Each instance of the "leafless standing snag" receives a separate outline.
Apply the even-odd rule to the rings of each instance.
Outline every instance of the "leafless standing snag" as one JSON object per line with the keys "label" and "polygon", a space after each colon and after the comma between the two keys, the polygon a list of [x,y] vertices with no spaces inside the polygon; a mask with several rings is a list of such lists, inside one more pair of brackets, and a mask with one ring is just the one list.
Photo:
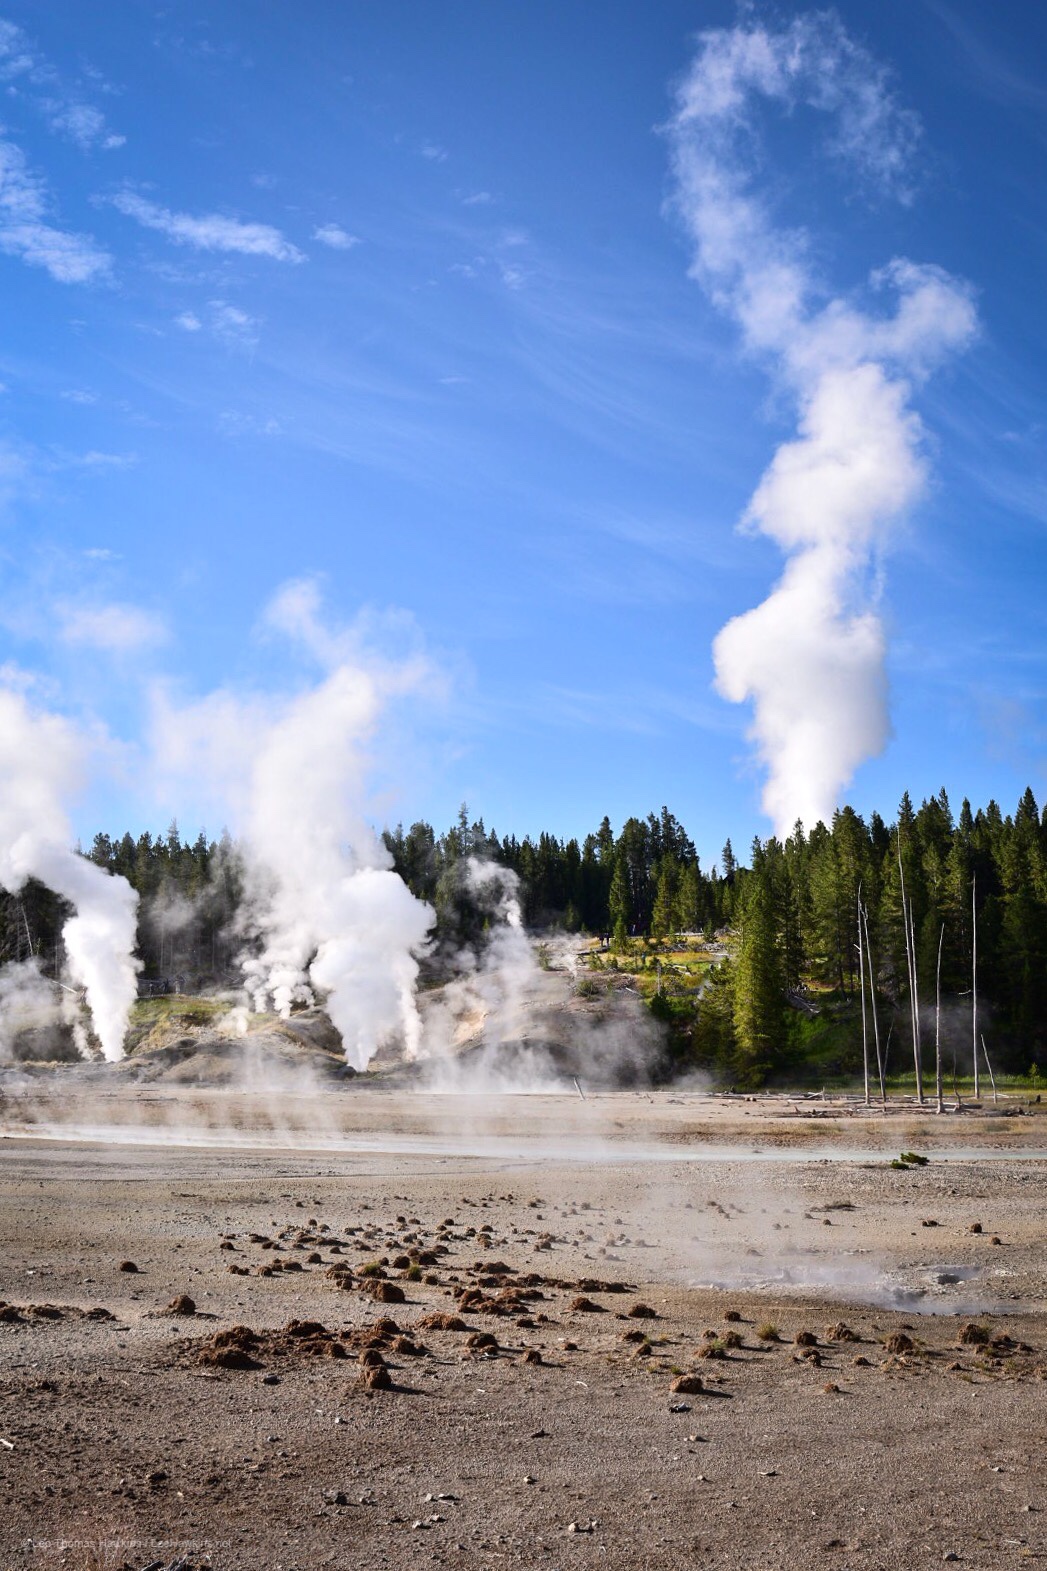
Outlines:
{"label": "leafless standing snag", "polygon": [[868,912],[866,907],[862,907],[860,913],[862,923],[864,930],[864,944],[869,976],[870,999],[881,1100],[885,1108],[887,1104],[887,1096],[885,1078],[885,1054],[881,1053],[873,959],[868,923]]}
{"label": "leafless standing snag", "polygon": [[983,1052],[992,1087],[993,1100],[994,1106],[998,1104],[996,1085],[985,1043],[984,1035],[981,1035],[981,1043]]}
{"label": "leafless standing snag", "polygon": [[914,928],[911,909],[906,900],[905,885],[900,843],[898,853],[901,894],[903,927],[905,932],[906,952],[910,990],[913,1046],[917,1102],[922,1106],[924,1102],[920,1042],[919,1015]]}
{"label": "leafless standing snag", "polygon": [[868,1039],[868,1030],[866,1004],[865,969],[863,946],[861,884],[859,880],[857,896],[858,953],[861,988],[862,1027],[863,1043],[864,1104],[867,1108],[871,1105],[870,1092]]}
{"label": "leafless standing snag", "polygon": [[976,872],[972,876],[972,1033],[974,1100],[979,1100],[978,1026],[977,993],[977,922],[976,899]]}
{"label": "leafless standing snag", "polygon": [[944,923],[941,923],[937,958],[936,981],[935,1044],[936,1094],[936,1113],[944,1113],[942,1063],[940,1038],[941,972],[941,962],[944,933]]}

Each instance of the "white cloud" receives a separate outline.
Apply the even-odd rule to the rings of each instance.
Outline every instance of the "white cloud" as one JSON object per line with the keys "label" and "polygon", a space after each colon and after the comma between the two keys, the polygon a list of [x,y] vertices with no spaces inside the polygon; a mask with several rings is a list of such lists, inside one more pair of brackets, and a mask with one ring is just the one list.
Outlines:
{"label": "white cloud", "polygon": [[[64,88],[58,73],[50,63],[36,52],[23,31],[10,22],[0,22],[0,81],[12,82],[19,78],[24,79],[18,90],[43,113],[51,130],[70,139],[84,151],[97,147],[107,150],[123,146],[127,138],[109,131],[104,114]],[[89,69],[85,74],[98,78]]]}
{"label": "white cloud", "polygon": [[49,126],[54,131],[67,137],[85,151],[98,147],[104,150],[114,150],[126,144],[125,136],[108,131],[104,114],[93,106],[74,100],[63,102],[51,100],[45,103]]}
{"label": "white cloud", "polygon": [[110,259],[90,237],[56,229],[46,222],[47,204],[46,192],[42,182],[30,173],[21,150],[11,142],[0,140],[0,252],[20,258],[29,265],[43,267],[56,281],[64,283],[87,283],[104,277],[110,270]]}
{"label": "white cloud", "polygon": [[60,397],[64,400],[75,404],[87,406],[96,404],[98,400],[98,395],[90,391],[81,389],[70,389],[61,391]]}
{"label": "white cloud", "polygon": [[246,436],[273,438],[281,436],[283,431],[279,421],[271,417],[263,417],[236,410],[226,410],[221,413],[218,420],[218,429],[221,434],[233,439]]}
{"label": "white cloud", "polygon": [[216,299],[209,301],[206,320],[195,311],[187,310],[179,314],[174,320],[176,325],[184,331],[193,334],[199,333],[206,327],[211,335],[230,347],[242,349],[252,349],[257,345],[260,320],[242,309],[225,301]]}
{"label": "white cloud", "polygon": [[447,159],[448,153],[443,147],[430,141],[421,144],[419,151],[422,157],[431,162],[442,162]]}
{"label": "white cloud", "polygon": [[305,255],[272,226],[260,223],[244,222],[218,214],[196,216],[172,211],[130,192],[122,192],[111,200],[118,210],[147,228],[163,233],[176,244],[187,245],[200,250],[263,256],[282,262],[300,263],[306,260]]}
{"label": "white cloud", "polygon": [[6,506],[30,484],[31,476],[31,468],[28,456],[9,442],[0,440],[0,507]]}
{"label": "white cloud", "polygon": [[[95,605],[86,605],[64,602],[55,608],[60,637],[68,644],[118,655],[134,653],[165,643],[170,635],[162,618],[135,606],[117,602]],[[96,558],[112,554],[93,551],[86,554]]]}
{"label": "white cloud", "polygon": [[769,774],[762,801],[781,836],[801,817],[808,827],[829,817],[857,766],[881,750],[889,734],[884,667],[886,636],[876,611],[874,562],[889,542],[893,521],[919,498],[926,481],[922,423],[911,405],[914,384],[943,356],[966,345],[977,327],[971,289],[939,268],[896,259],[869,277],[871,296],[894,292],[893,310],[876,312],[825,294],[810,262],[807,235],[775,229],[767,206],[750,188],[762,161],[755,117],[762,100],[789,112],[800,104],[831,115],[831,150],[858,179],[906,203],[912,198],[912,157],[920,133],[917,117],[897,104],[884,69],[848,36],[833,12],[796,17],[776,32],[754,21],[701,34],[698,55],[679,89],[670,131],[676,184],[675,205],[695,247],[691,270],[716,306],[738,321],[747,349],[767,359],[799,407],[799,435],[779,448],[753,496],[742,522],[774,540],[788,557],[782,579],[762,605],[730,620],[713,643],[718,688],[730,701],[753,703],[752,736]]}
{"label": "white cloud", "polygon": [[34,66],[34,59],[21,29],[9,22],[0,20],[0,80],[12,80],[31,71]]}
{"label": "white cloud", "polygon": [[333,249],[340,250],[350,250],[361,243],[359,237],[349,233],[336,224],[331,223],[319,227],[314,230],[313,238],[323,244]]}
{"label": "white cloud", "polygon": [[469,206],[485,205],[490,204],[493,200],[492,194],[484,189],[466,196],[462,198],[462,205]]}
{"label": "white cloud", "polygon": [[112,453],[96,450],[88,450],[78,461],[82,466],[99,470],[110,469],[122,469],[131,467],[139,461],[136,454],[122,454]]}
{"label": "white cloud", "polygon": [[259,320],[240,308],[220,300],[209,301],[210,327],[214,335],[229,346],[240,348],[253,348],[258,341]]}

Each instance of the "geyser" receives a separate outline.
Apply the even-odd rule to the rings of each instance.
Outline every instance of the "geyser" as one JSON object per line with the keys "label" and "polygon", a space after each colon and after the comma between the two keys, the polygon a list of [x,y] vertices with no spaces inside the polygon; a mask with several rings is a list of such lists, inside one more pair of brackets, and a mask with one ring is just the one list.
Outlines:
{"label": "geyser", "polygon": [[166,693],[158,695],[154,731],[157,754],[169,775],[206,778],[237,830],[246,862],[243,972],[246,988],[256,1010],[272,1007],[286,1016],[294,1004],[313,1002],[316,988],[342,1037],[348,1063],[364,1069],[381,1045],[395,1040],[409,1058],[417,1055],[421,1027],[414,994],[419,962],[435,914],[393,872],[391,856],[366,817],[371,750],[385,711],[395,698],[419,691],[432,678],[428,665],[418,658],[389,662],[368,648],[355,633],[330,630],[320,621],[317,590],[310,582],[286,585],[269,609],[269,624],[295,639],[327,670],[317,683],[290,697],[243,698],[224,690],[179,708]]}
{"label": "geyser", "polygon": [[71,850],[72,832],[63,803],[78,785],[84,771],[86,747],[70,721],[32,709],[22,692],[0,688],[0,773],[5,785],[0,797],[0,886],[14,894],[33,877],[69,902],[75,910],[62,929],[68,979],[84,991],[96,1036],[107,1061],[121,1059],[130,1008],[136,993],[135,939],[137,896],[125,879],[111,875]]}

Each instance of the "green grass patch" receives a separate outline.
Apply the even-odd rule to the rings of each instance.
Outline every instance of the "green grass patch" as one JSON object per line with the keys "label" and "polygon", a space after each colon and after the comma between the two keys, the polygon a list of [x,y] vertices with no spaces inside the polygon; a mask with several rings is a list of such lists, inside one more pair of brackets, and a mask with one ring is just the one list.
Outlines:
{"label": "green grass patch", "polygon": [[155,998],[139,999],[132,1005],[130,1020],[132,1027],[138,1026],[151,1027],[163,1022],[205,1025],[227,1014],[230,1008],[229,1001],[175,994]]}

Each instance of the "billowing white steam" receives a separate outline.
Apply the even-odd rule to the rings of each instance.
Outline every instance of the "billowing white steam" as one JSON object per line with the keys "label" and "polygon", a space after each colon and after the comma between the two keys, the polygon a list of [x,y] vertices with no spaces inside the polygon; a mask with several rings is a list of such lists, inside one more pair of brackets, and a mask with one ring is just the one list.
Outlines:
{"label": "billowing white steam", "polygon": [[466,892],[484,913],[488,924],[484,944],[478,953],[465,946],[455,954],[455,967],[461,974],[443,988],[439,1003],[431,1005],[426,1016],[424,1044],[426,1054],[439,1057],[449,1052],[462,1030],[478,1024],[484,1049],[496,1049],[527,1034],[530,1010],[544,977],[523,924],[517,875],[510,869],[471,856],[460,866]]}
{"label": "billowing white steam", "polygon": [[60,717],[32,710],[22,693],[0,688],[0,886],[15,894],[33,877],[74,905],[75,913],[65,924],[62,935],[70,981],[85,990],[95,1033],[107,1061],[121,1059],[130,1007],[135,997],[137,963],[134,958],[137,896],[125,879],[111,875],[71,850],[72,831],[63,804],[83,773],[84,747],[72,726]]}
{"label": "billowing white steam", "polygon": [[369,764],[368,749],[389,700],[423,685],[429,673],[420,660],[390,663],[366,652],[357,638],[329,633],[319,621],[313,585],[288,585],[271,608],[270,622],[303,643],[330,670],[316,686],[286,700],[244,700],[224,691],[181,709],[160,694],[155,725],[156,748],[170,774],[203,774],[218,793],[242,840],[248,868],[248,931],[257,945],[244,959],[245,983],[256,1010],[272,1006],[286,1016],[295,1002],[311,1002],[317,987],[343,1040],[348,1063],[363,1069],[385,1041],[397,1040],[410,1057],[419,1050],[420,1026],[414,994],[419,962],[434,917],[430,908],[415,898],[392,868],[392,859],[365,816]]}
{"label": "billowing white steam", "polygon": [[0,968],[0,1065],[12,1059],[18,1036],[27,1029],[51,1028],[61,1016],[61,1005],[55,994],[54,984],[43,977],[37,957],[25,961],[8,963]]}
{"label": "billowing white steam", "polygon": [[799,435],[779,449],[748,506],[744,522],[777,542],[789,559],[781,580],[764,604],[728,622],[713,645],[718,687],[728,699],[754,702],[753,736],[768,773],[763,802],[781,835],[798,819],[826,821],[860,762],[882,750],[888,735],[883,628],[865,582],[876,554],[888,541],[890,523],[917,499],[925,482],[921,421],[910,405],[913,387],[946,352],[966,344],[977,326],[970,288],[934,266],[896,259],[870,277],[871,291],[891,291],[894,306],[881,314],[829,296],[819,284],[801,233],[774,228],[767,204],[751,193],[758,100],[769,100],[789,112],[801,107],[828,113],[836,130],[832,150],[861,180],[907,202],[906,178],[920,125],[894,101],[883,69],[848,36],[833,12],[799,17],[776,32],[753,21],[703,34],[698,54],[678,91],[670,132],[676,205],[695,245],[692,272],[718,307],[739,322],[747,349],[770,358],[799,409]]}

